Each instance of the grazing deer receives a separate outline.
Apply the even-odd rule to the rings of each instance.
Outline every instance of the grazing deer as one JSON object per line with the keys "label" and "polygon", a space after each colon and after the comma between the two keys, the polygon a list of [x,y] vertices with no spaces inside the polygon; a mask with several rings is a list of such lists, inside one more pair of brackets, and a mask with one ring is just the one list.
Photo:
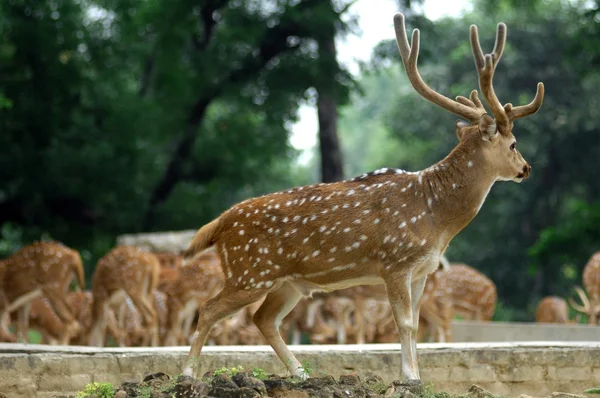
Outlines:
{"label": "grazing deer", "polygon": [[[115,310],[116,314],[116,322],[119,332],[114,339],[120,347],[143,346],[148,346],[149,337],[144,324],[144,319],[133,302],[129,297],[125,297],[125,302],[121,303]],[[159,341],[162,342],[167,333],[167,319],[168,315],[167,302],[167,295],[156,289],[152,293],[152,304],[157,316]]]}
{"label": "grazing deer", "polygon": [[419,30],[413,31],[412,48],[408,43],[402,13],[394,17],[398,47],[411,84],[424,98],[468,120],[471,124],[461,121],[456,123],[456,134],[460,142],[449,155],[438,163],[422,171],[412,172],[385,168],[346,181],[300,187],[247,200],[235,205],[199,230],[184,254],[184,258],[192,258],[197,253],[215,244],[221,258],[226,285],[218,295],[201,306],[197,329],[194,335],[184,374],[202,375],[195,367],[208,332],[214,324],[266,296],[264,302],[254,316],[254,321],[276,353],[294,376],[306,377],[302,366],[285,344],[278,331],[281,321],[300,299],[317,291],[330,291],[363,284],[385,284],[402,345],[402,372],[405,379],[420,380],[416,354],[416,338],[419,316],[419,305],[427,275],[435,270],[451,239],[470,223],[477,214],[493,184],[498,180],[520,182],[529,177],[531,168],[518,151],[512,129],[515,120],[534,113],[540,108],[545,90],[539,82],[536,96],[530,104],[523,106],[501,105],[492,86],[492,77],[505,45],[506,25],[498,24],[494,53],[485,55],[481,51],[476,26],[471,26],[471,42],[481,90],[494,118],[488,115],[474,89],[469,98],[459,97],[454,101],[434,91],[424,83],[418,72]]}
{"label": "grazing deer", "polygon": [[34,243],[21,249],[10,257],[0,261],[0,319],[4,319],[5,315],[18,309],[17,336],[19,341],[26,342],[29,323],[29,315],[32,301],[39,297],[45,297],[62,322],[66,324],[64,334],[69,338],[79,332],[81,328],[78,322],[74,318],[65,297],[71,282],[75,279],[82,290],[85,286],[85,281],[83,267],[80,255],[77,251],[67,247],[57,242],[44,241]]}
{"label": "grazing deer", "polygon": [[[324,312],[325,300],[325,296],[316,293],[314,297],[304,299],[299,302],[287,316],[283,318],[280,328],[281,335],[286,336],[285,341],[291,340],[291,343],[297,345],[301,343],[301,337],[304,332],[313,344],[318,344],[331,343],[336,337],[338,330],[337,326],[332,324],[331,319],[328,319]],[[291,339],[288,338],[291,331],[292,334]]]}
{"label": "grazing deer", "polygon": [[447,268],[441,267],[428,278],[423,296],[421,313],[424,323],[429,330],[431,339],[438,342],[452,342],[451,325],[452,320],[456,314],[467,320],[490,321],[494,313],[497,300],[497,290],[494,282],[477,270],[465,264],[454,263],[448,265]]}
{"label": "grazing deer", "polygon": [[159,338],[157,316],[156,312],[152,305],[152,292],[157,287],[160,265],[156,256],[139,248],[130,246],[118,246],[110,251],[98,261],[92,280],[93,305],[92,310],[93,323],[90,334],[89,341],[90,346],[104,346],[110,308],[124,303],[127,296],[131,299],[142,317],[144,325],[149,329],[148,336],[152,346],[158,345]]}
{"label": "grazing deer", "polygon": [[600,252],[596,252],[591,257],[584,268],[582,279],[585,291],[579,287],[575,288],[582,304],[578,304],[571,298],[569,298],[569,302],[575,310],[587,315],[589,324],[600,325]]}
{"label": "grazing deer", "polygon": [[167,297],[168,316],[166,329],[167,329],[164,345],[172,345],[187,344],[187,340],[191,332],[191,325],[200,304],[213,297],[223,288],[224,277],[222,272],[218,255],[213,251],[204,252],[192,262],[180,268],[178,278],[164,285],[163,290]]}
{"label": "grazing deer", "polygon": [[555,296],[546,296],[538,304],[535,315],[536,322],[541,323],[570,323],[568,313],[568,307],[567,303],[563,298]]}

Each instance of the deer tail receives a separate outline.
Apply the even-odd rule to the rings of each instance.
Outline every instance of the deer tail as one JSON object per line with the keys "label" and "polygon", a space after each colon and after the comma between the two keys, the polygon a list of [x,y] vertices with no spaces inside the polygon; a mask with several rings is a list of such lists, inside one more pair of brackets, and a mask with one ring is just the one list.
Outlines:
{"label": "deer tail", "polygon": [[220,218],[217,218],[200,228],[191,242],[188,248],[182,253],[184,260],[191,260],[195,255],[204,250],[210,247],[215,243],[219,236]]}

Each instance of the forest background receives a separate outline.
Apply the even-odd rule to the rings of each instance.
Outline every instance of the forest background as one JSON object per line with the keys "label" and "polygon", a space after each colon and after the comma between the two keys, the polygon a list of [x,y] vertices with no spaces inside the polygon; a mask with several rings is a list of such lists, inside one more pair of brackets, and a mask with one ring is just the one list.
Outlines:
{"label": "forest background", "polygon": [[[9,0],[0,2],[0,258],[37,239],[57,239],[81,252],[89,279],[97,260],[113,246],[119,234],[199,228],[238,200],[298,185],[348,178],[384,166],[418,171],[441,159],[455,145],[454,116],[419,97],[407,81],[394,41],[391,15],[382,24],[390,25],[389,38],[376,45],[369,60],[354,74],[337,58],[336,41],[356,33],[361,15],[352,13],[352,2],[342,0],[50,0],[43,1]],[[496,72],[495,85],[500,101],[521,104],[532,100],[538,80],[547,86],[543,108],[533,116],[518,121],[515,130],[521,152],[534,168],[531,178],[522,184],[496,183],[477,218],[450,244],[447,254],[451,261],[468,263],[486,274],[497,284],[500,302],[495,320],[532,320],[536,302],[545,295],[572,295],[587,259],[600,248],[600,111],[600,1],[539,0],[475,0],[463,15],[430,21],[423,12],[423,1],[399,0],[396,10],[406,12],[408,28],[421,28],[420,70],[429,84],[447,96],[466,95],[478,84],[468,39],[468,25],[478,24],[484,50],[492,48],[496,23],[503,20],[508,26],[507,48]],[[318,109],[318,133],[318,146],[303,154],[289,143],[299,108],[308,104]]]}

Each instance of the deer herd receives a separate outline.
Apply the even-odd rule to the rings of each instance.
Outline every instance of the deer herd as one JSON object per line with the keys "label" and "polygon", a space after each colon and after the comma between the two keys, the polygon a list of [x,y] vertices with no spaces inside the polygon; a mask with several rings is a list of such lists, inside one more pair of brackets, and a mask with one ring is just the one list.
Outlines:
{"label": "deer herd", "polygon": [[[219,257],[214,250],[206,250],[191,262],[184,265],[180,254],[165,252],[153,253],[130,246],[117,246],[99,261],[92,279],[91,290],[86,291],[84,273],[80,256],[76,251],[56,242],[35,242],[0,263],[0,320],[0,342],[28,342],[27,329],[37,330],[45,344],[105,346],[108,335],[117,346],[172,346],[189,344],[199,305],[218,294],[225,284]],[[314,293],[312,298],[303,300],[283,319],[281,327],[287,343],[301,344],[303,335],[315,344],[392,343],[400,340],[384,285],[359,285],[328,293]],[[476,269],[460,263],[449,264],[443,256],[439,268],[428,277],[423,293],[418,332],[418,341],[452,342],[451,321],[457,316],[467,320],[490,321],[494,313],[497,299],[496,286],[490,279]],[[211,330],[208,340],[213,345],[242,345],[265,344],[262,335],[251,320],[262,301],[220,322]],[[580,287],[574,288],[583,304],[567,299],[574,309],[587,315],[590,323],[599,322],[600,252],[591,258],[584,271],[584,286],[589,295]],[[565,323],[577,322],[579,317],[569,321],[567,301],[560,297],[550,296],[541,300],[536,312],[536,322]],[[73,281],[79,289],[70,290]],[[36,275],[34,282],[25,275]],[[16,333],[8,330],[12,323]]]}
{"label": "deer herd", "polygon": [[[531,175],[531,167],[516,148],[514,121],[538,112],[543,102],[544,86],[538,82],[535,98],[525,106],[501,105],[492,82],[506,43],[506,25],[498,23],[493,53],[483,55],[476,25],[470,26],[470,39],[480,90],[490,111],[489,115],[476,90],[452,100],[427,86],[417,68],[420,40],[419,30],[415,29],[409,44],[402,13],[394,16],[397,44],[409,82],[422,97],[467,121],[456,121],[457,146],[443,160],[417,173],[387,167],[346,181],[300,187],[247,200],[237,204],[200,229],[183,255],[172,253],[151,253],[132,246],[117,246],[99,260],[93,276],[91,290],[86,291],[81,258],[77,252],[55,242],[37,242],[0,262],[0,337],[5,341],[26,341],[28,327],[39,329],[46,343],[105,345],[109,336],[119,345],[191,345],[184,374],[201,375],[196,363],[204,344],[269,344],[293,375],[307,377],[302,366],[286,345],[300,342],[304,334],[314,343],[353,343],[400,342],[403,378],[420,381],[415,341],[452,341],[451,321],[456,314],[466,319],[490,321],[498,301],[496,287],[488,277],[464,264],[449,264],[443,255],[452,239],[475,218],[495,181],[521,182]],[[583,276],[584,289],[577,288],[580,304],[569,298],[571,306],[596,324],[600,318],[600,251],[587,263]],[[539,322],[569,322],[567,301],[557,296],[542,299],[535,315]],[[80,291],[68,291],[74,280]],[[8,326],[16,322],[16,337]]]}

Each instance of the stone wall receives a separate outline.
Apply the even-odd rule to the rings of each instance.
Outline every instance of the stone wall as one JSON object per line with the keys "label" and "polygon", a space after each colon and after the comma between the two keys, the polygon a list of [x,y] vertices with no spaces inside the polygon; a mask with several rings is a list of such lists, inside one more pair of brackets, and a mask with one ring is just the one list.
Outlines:
{"label": "stone wall", "polygon": [[117,237],[117,245],[127,245],[136,246],[152,252],[169,252],[178,253],[186,249],[198,230],[186,230],[184,231],[174,231],[155,233],[146,233],[122,235]]}
{"label": "stone wall", "polygon": [[452,342],[514,342],[537,341],[595,341],[600,342],[600,329],[596,326],[592,325],[574,324],[543,324],[531,322],[527,323],[523,322],[488,322],[466,321],[454,321],[452,324]]}
{"label": "stone wall", "polygon": [[[497,394],[513,397],[523,394],[542,396],[554,391],[581,393],[584,389],[600,385],[600,343],[454,343],[450,344],[420,344],[418,350],[422,380],[435,384],[435,389],[456,393],[465,392],[471,384],[477,384]],[[160,371],[173,375],[180,374],[188,351],[188,347],[173,347],[125,349],[101,349],[86,347],[52,347],[37,345],[0,344],[0,391],[8,397],[52,397],[72,394],[89,383],[95,381],[119,384],[123,381],[139,380],[145,374]],[[324,373],[336,376],[355,372],[361,377],[378,374],[387,381],[397,379],[400,371],[400,346],[395,344],[378,345],[318,346],[293,346],[293,350],[301,361],[310,361],[316,373]],[[283,366],[268,346],[248,347],[205,347],[200,363],[203,371],[223,367],[242,366],[247,369],[259,367],[269,372],[285,374]]]}

